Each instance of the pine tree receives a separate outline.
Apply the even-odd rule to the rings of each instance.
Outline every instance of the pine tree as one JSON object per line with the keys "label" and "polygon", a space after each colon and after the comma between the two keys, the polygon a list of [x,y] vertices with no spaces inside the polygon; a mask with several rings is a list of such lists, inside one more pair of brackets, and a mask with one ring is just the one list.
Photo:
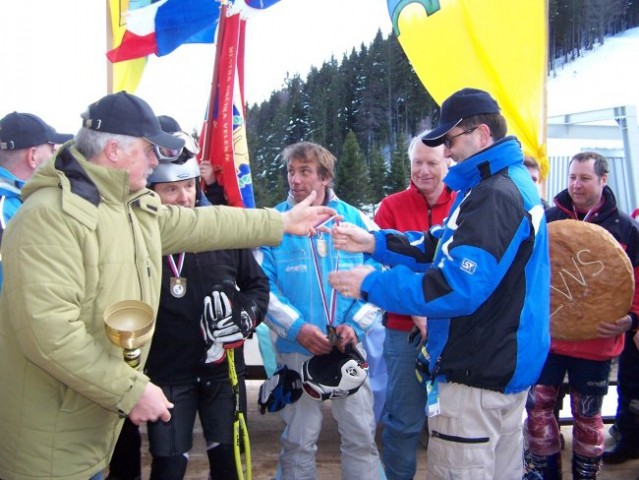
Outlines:
{"label": "pine tree", "polygon": [[335,184],[335,191],[340,198],[351,205],[361,208],[368,203],[370,196],[370,189],[368,171],[357,140],[353,131],[349,130],[343,145],[342,154],[337,163],[337,168]]}
{"label": "pine tree", "polygon": [[385,197],[385,186],[387,170],[383,155],[380,149],[376,148],[371,151],[369,158],[369,173],[371,192],[370,203],[377,204]]}
{"label": "pine tree", "polygon": [[[341,158],[347,132],[352,129],[362,153],[372,164],[377,150],[392,151],[390,171],[387,178],[386,194],[406,188],[409,168],[398,159],[407,161],[405,140],[438,122],[439,109],[416,75],[394,33],[385,38],[380,31],[372,43],[343,56],[341,63],[333,57],[318,69],[313,67],[304,82],[297,76],[285,79],[285,88],[271,94],[270,100],[247,109],[247,134],[257,206],[271,206],[285,197],[286,183],[279,157],[280,152],[289,144],[302,139],[318,142]],[[581,51],[603,41],[604,36],[639,24],[639,0],[549,0],[549,60],[551,69],[554,60],[560,64],[580,55]],[[379,197],[379,186],[374,186],[369,202]],[[371,183],[377,176],[371,164]]]}
{"label": "pine tree", "polygon": [[386,193],[389,194],[396,193],[407,188],[410,171],[408,165],[408,160],[406,144],[404,136],[400,134],[398,137],[397,143],[391,154],[391,164],[389,173],[386,184]]}

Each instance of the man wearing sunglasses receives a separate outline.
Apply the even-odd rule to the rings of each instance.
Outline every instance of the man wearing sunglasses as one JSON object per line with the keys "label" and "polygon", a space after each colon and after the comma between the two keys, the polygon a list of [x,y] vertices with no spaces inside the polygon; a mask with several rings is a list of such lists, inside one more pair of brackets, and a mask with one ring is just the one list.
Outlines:
{"label": "man wearing sunglasses", "polygon": [[[49,162],[39,168],[22,190],[24,203],[4,234],[2,249],[6,276],[0,300],[0,478],[61,478],[72,480],[101,478],[126,415],[134,424],[170,419],[172,405],[144,373],[123,362],[121,348],[111,345],[104,331],[104,310],[122,300],[134,300],[148,303],[156,313],[159,302],[163,255],[231,248],[246,248],[279,244],[284,233],[307,234],[335,211],[327,207],[309,207],[314,196],[297,208],[285,213],[224,207],[189,208],[162,204],[157,194],[146,188],[147,179],[159,162],[153,147],[179,152],[185,141],[163,131],[150,106],[141,98],[122,92],[106,96],[89,106],[75,140],[64,145]],[[149,346],[142,347],[141,361],[143,369]]]}
{"label": "man wearing sunglasses", "polygon": [[444,145],[444,154],[456,162],[444,179],[445,184],[458,193],[443,230],[401,234],[395,231],[363,232],[352,225],[333,228],[333,240],[337,248],[371,253],[382,264],[399,265],[386,271],[370,271],[360,267],[349,272],[335,272],[330,275],[331,285],[337,285],[387,310],[410,315],[428,316],[426,351],[431,379],[428,383],[429,427],[431,435],[428,452],[427,475],[429,479],[462,478],[521,479],[523,471],[521,422],[528,389],[537,380],[549,348],[549,317],[550,273],[546,223],[539,195],[523,162],[523,154],[517,138],[506,136],[506,123],[495,100],[486,92],[466,87],[443,101],[439,126],[421,139],[429,147]]}

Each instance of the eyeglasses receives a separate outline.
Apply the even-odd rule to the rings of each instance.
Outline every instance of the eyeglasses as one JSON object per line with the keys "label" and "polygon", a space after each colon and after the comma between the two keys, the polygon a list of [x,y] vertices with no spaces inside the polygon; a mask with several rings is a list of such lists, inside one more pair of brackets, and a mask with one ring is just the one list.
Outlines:
{"label": "eyeglasses", "polygon": [[461,132],[461,133],[448,137],[443,138],[443,143],[445,147],[450,149],[452,147],[453,141],[457,137],[471,133],[476,130],[480,126],[478,125],[474,127],[473,127]]}

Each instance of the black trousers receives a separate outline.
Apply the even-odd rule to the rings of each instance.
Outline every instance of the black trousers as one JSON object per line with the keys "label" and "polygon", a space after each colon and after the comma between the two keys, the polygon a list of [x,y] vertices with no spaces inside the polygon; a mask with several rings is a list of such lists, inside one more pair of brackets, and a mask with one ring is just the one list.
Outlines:
{"label": "black trousers", "polygon": [[625,346],[619,358],[618,373],[618,383],[617,387],[618,397],[618,406],[616,416],[616,422],[620,435],[620,442],[633,446],[639,445],[639,351],[633,340],[634,332],[626,332],[625,337]]}
{"label": "black trousers", "polygon": [[138,426],[134,424],[127,418],[126,418],[121,432],[115,447],[114,452],[109,467],[109,478],[116,480],[135,480],[141,478],[141,438]]}

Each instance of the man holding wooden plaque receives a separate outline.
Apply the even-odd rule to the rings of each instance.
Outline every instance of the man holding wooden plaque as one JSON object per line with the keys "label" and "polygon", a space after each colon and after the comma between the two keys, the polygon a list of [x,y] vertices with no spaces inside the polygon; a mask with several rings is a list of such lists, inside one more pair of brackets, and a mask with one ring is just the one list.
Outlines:
{"label": "man holding wooden plaque", "polygon": [[561,479],[561,462],[559,428],[553,409],[561,385],[568,373],[572,414],[574,419],[572,471],[574,479],[596,479],[604,455],[604,429],[601,413],[603,399],[608,389],[608,381],[612,359],[620,354],[624,347],[624,333],[636,330],[639,322],[639,292],[635,280],[639,265],[639,228],[630,216],[618,210],[613,192],[607,185],[608,169],[607,159],[595,152],[581,152],[570,161],[568,187],[554,198],[555,206],[546,211],[550,241],[552,279],[551,284],[551,351],[537,383],[531,388],[526,407],[528,415],[525,428],[527,471],[541,474],[544,479]]}

